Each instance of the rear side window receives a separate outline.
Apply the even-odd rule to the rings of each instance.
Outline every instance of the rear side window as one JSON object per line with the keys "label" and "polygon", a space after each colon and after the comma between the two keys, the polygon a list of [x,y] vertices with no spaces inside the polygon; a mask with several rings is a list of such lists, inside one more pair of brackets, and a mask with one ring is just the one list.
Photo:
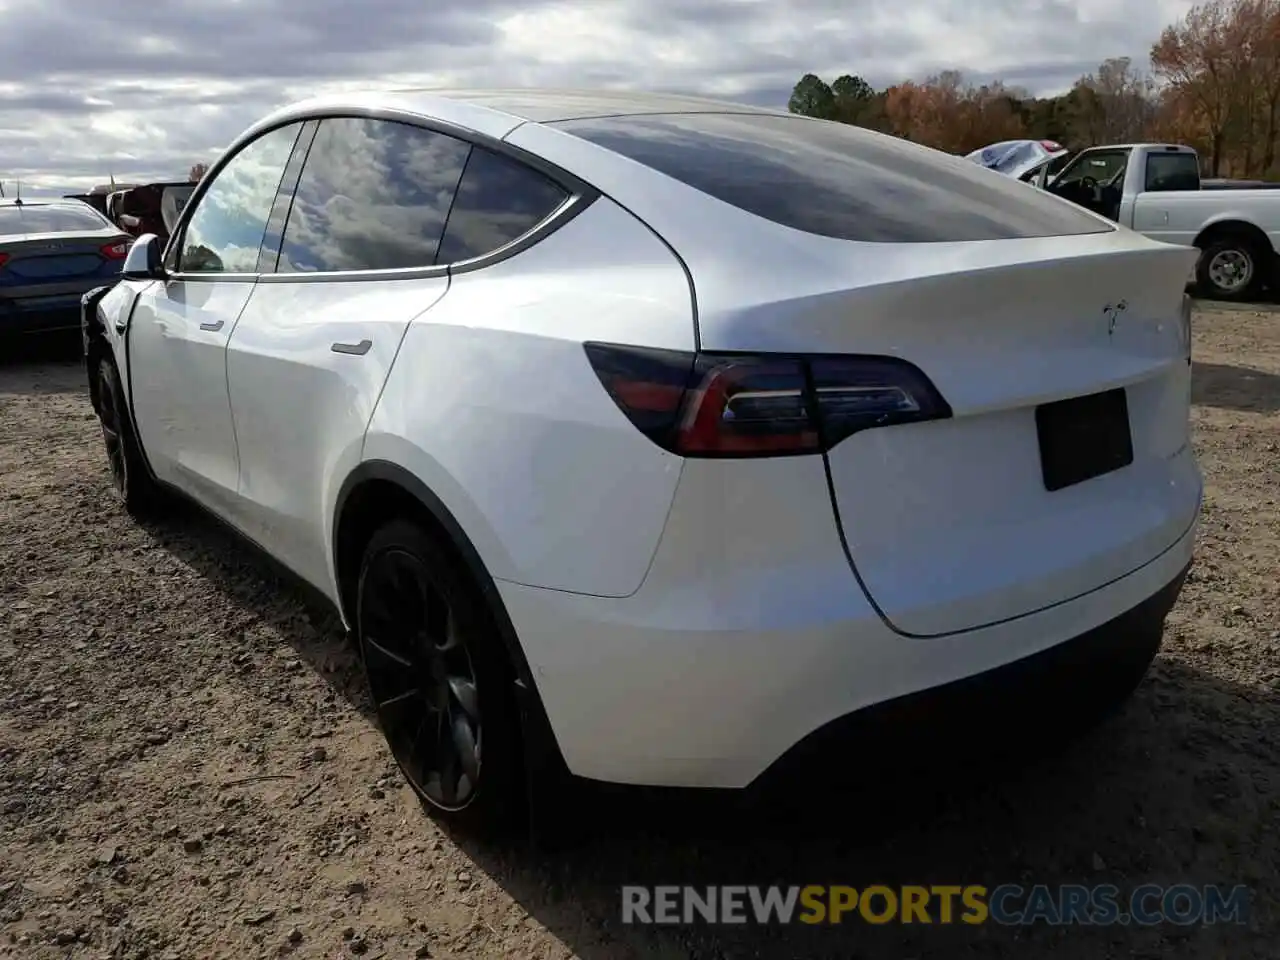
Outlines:
{"label": "rear side window", "polygon": [[525,235],[549,216],[568,199],[568,192],[542,174],[515,160],[475,146],[469,159],[450,212],[438,258],[438,263],[451,263],[485,255]]}
{"label": "rear side window", "polygon": [[435,263],[445,223],[471,147],[463,141],[410,124],[362,118],[334,118],[322,120],[303,167],[284,232],[277,272],[356,271],[429,267]]}
{"label": "rear side window", "polygon": [[779,115],[685,114],[562,121],[554,126],[637,161],[741,209],[798,230],[838,239],[877,242],[951,242],[1102,233],[1115,229],[1067,203],[971,162],[850,125]]}
{"label": "rear side window", "polygon": [[0,236],[34,233],[71,233],[103,230],[111,226],[86,205],[52,205],[27,204],[21,205],[8,205],[0,207]]}
{"label": "rear side window", "polygon": [[1200,184],[1198,158],[1195,154],[1175,152],[1149,154],[1146,161],[1145,191],[1157,192],[1195,190],[1199,189]]}

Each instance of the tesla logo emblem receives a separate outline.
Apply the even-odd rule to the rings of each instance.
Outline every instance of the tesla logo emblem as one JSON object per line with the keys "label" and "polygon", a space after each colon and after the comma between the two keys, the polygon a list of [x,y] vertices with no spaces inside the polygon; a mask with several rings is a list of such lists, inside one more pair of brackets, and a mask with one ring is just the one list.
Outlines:
{"label": "tesla logo emblem", "polygon": [[1127,302],[1123,299],[1114,304],[1107,304],[1103,309],[1104,316],[1106,316],[1108,322],[1108,326],[1107,330],[1109,338],[1114,334],[1120,315],[1127,310]]}

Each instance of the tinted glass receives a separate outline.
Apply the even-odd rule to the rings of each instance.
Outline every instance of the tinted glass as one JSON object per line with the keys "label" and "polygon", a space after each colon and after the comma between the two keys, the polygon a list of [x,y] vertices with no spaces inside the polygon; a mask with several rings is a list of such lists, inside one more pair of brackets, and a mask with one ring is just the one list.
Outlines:
{"label": "tinted glass", "polygon": [[284,230],[293,200],[293,192],[319,122],[312,120],[303,124],[299,137],[282,176],[281,188],[277,193],[263,236],[257,271],[263,273],[276,272]]}
{"label": "tinted glass", "polygon": [[1200,184],[1198,159],[1194,154],[1180,153],[1158,153],[1147,156],[1145,190],[1158,192],[1171,191],[1197,190]]}
{"label": "tinted glass", "polygon": [[259,251],[265,227],[281,178],[299,130],[298,124],[268,132],[239,151],[219,172],[199,199],[183,234],[179,268],[183,272],[214,273],[256,273]]}
{"label": "tinted glass", "polygon": [[305,162],[285,229],[278,272],[342,271],[411,268],[434,265],[447,216],[471,146],[451,137],[408,124],[366,119],[323,119]]}
{"label": "tinted glass", "polygon": [[88,207],[80,204],[52,205],[26,204],[22,206],[8,205],[0,206],[0,236],[34,233],[72,233],[103,230],[111,226]]}
{"label": "tinted glass", "polygon": [[946,242],[1096,233],[1112,229],[1080,210],[1008,178],[993,176],[975,163],[850,125],[777,115],[688,114],[564,121],[555,126],[644,164],[737,207],[795,229],[839,239],[880,242]]}
{"label": "tinted glass", "polygon": [[469,159],[450,212],[438,259],[439,263],[450,263],[484,255],[517,239],[530,231],[557,209],[568,197],[567,191],[540,173],[514,160],[475,146]]}

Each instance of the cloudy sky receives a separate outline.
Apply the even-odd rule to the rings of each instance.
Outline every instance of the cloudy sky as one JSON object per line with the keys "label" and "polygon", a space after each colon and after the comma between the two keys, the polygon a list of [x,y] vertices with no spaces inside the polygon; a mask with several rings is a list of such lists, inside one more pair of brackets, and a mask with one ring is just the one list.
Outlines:
{"label": "cloudy sky", "polygon": [[8,189],[20,177],[26,194],[90,187],[113,173],[119,181],[183,178],[192,163],[213,158],[234,135],[276,105],[338,87],[585,85],[673,90],[782,107],[798,76],[810,71],[831,79],[843,72],[859,73],[877,86],[957,67],[979,80],[996,76],[1039,93],[1058,93],[1105,57],[1127,55],[1142,63],[1161,27],[1185,13],[1189,0],[693,0],[108,0],[0,0],[0,178]]}

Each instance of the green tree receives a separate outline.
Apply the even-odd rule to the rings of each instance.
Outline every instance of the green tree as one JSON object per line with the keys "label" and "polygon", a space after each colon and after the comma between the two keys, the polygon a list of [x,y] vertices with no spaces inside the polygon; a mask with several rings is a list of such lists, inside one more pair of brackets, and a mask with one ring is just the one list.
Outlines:
{"label": "green tree", "polygon": [[788,103],[788,108],[790,112],[814,118],[827,119],[833,115],[835,104],[835,95],[831,87],[817,75],[809,73],[803,76],[794,87]]}
{"label": "green tree", "polygon": [[874,96],[875,92],[871,86],[860,76],[846,74],[841,76],[832,84],[831,89],[836,99],[851,102],[869,102]]}
{"label": "green tree", "polygon": [[846,74],[839,77],[831,86],[834,100],[831,118],[846,123],[867,126],[876,126],[877,115],[882,112],[879,108],[876,91],[860,76]]}

